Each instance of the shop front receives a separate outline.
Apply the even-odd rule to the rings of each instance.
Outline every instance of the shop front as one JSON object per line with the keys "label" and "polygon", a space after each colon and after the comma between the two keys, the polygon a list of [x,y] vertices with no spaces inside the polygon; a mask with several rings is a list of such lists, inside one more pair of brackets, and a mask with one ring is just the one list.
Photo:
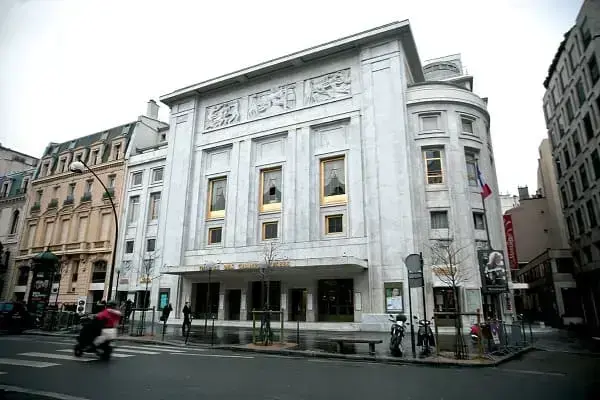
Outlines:
{"label": "shop front", "polygon": [[261,311],[267,308],[272,311],[280,311],[272,315],[273,320],[313,322],[349,322],[360,321],[360,312],[355,301],[357,293],[364,292],[361,288],[368,288],[368,276],[365,264],[336,264],[337,259],[328,263],[312,264],[303,259],[301,264],[293,261],[279,262],[266,271],[258,264],[246,263],[218,264],[207,267],[169,267],[168,273],[182,276],[182,286],[177,300],[182,308],[185,301],[189,302],[194,316],[198,318],[213,317],[220,320],[239,321],[249,321],[253,319],[253,311]]}

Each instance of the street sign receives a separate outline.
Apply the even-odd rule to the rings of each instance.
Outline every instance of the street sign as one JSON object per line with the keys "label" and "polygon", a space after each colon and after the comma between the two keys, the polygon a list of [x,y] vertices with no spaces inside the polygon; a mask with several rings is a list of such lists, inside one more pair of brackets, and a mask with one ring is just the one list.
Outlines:
{"label": "street sign", "polygon": [[406,265],[409,273],[414,272],[421,272],[421,258],[419,254],[410,254],[410,255],[406,257],[405,262]]}
{"label": "street sign", "polygon": [[424,282],[423,275],[421,267],[421,258],[419,254],[412,254],[406,257],[405,263],[407,267],[408,271],[408,278],[409,288],[418,288],[424,286]]}

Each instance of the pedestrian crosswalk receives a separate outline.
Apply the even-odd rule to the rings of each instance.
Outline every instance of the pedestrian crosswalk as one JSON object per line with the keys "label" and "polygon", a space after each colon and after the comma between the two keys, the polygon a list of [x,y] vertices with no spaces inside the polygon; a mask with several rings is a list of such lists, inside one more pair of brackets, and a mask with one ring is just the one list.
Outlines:
{"label": "pedestrian crosswalk", "polygon": [[[8,373],[1,370],[3,366],[7,368],[11,366],[33,368],[45,368],[59,366],[66,362],[70,362],[87,363],[100,360],[96,355],[87,353],[80,357],[74,357],[72,342],[68,349],[64,346],[70,343],[55,343],[63,345],[59,348],[56,348],[49,351],[33,351],[23,352],[7,357],[0,357],[0,375],[4,375]],[[204,351],[203,349],[193,348],[181,348],[169,346],[153,345],[130,345],[125,343],[114,346],[111,357],[117,359],[123,359],[138,356],[155,356],[163,354],[180,355],[188,353],[198,353]]]}

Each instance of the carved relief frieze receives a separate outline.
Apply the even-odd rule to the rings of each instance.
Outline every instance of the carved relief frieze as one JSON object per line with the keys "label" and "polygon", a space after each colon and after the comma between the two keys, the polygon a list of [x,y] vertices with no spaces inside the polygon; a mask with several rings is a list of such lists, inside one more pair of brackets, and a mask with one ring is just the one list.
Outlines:
{"label": "carved relief frieze", "polygon": [[240,108],[239,99],[235,99],[230,101],[207,107],[206,109],[205,122],[205,130],[220,128],[240,121]]}
{"label": "carved relief frieze", "polygon": [[296,108],[296,101],[295,84],[290,84],[281,86],[249,96],[249,101],[248,118],[257,118],[255,117],[270,115]]}
{"label": "carved relief frieze", "polygon": [[335,99],[341,97],[346,96],[351,94],[351,84],[350,69],[345,69],[314,78],[305,81],[305,101],[307,105]]}

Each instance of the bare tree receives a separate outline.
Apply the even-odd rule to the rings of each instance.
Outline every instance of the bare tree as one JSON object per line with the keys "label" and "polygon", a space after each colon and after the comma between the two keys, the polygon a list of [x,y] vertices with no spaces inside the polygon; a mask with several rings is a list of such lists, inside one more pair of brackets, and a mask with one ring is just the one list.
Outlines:
{"label": "bare tree", "polygon": [[272,340],[272,331],[270,325],[271,316],[270,313],[270,271],[276,261],[280,255],[280,245],[278,241],[271,240],[264,244],[262,257],[263,257],[260,267],[259,272],[261,279],[261,299],[263,310],[261,321],[260,336],[259,336],[264,345],[269,345]]}
{"label": "bare tree", "polygon": [[452,238],[435,240],[429,248],[431,256],[433,273],[442,283],[452,289],[456,306],[456,349],[455,353],[457,358],[465,358],[464,350],[465,342],[462,333],[462,323],[460,293],[460,287],[473,278],[473,271],[467,268],[466,261],[469,259],[472,246],[468,244],[464,245],[460,244]]}
{"label": "bare tree", "polygon": [[151,282],[162,274],[155,275],[155,261],[157,257],[158,253],[158,249],[153,250],[155,251],[150,252],[146,252],[141,260],[139,267],[138,274],[140,278],[139,280],[145,283],[145,287],[144,294],[142,300],[142,314],[140,328],[141,326],[142,333],[145,326],[145,319],[147,306],[148,292],[148,287]]}

